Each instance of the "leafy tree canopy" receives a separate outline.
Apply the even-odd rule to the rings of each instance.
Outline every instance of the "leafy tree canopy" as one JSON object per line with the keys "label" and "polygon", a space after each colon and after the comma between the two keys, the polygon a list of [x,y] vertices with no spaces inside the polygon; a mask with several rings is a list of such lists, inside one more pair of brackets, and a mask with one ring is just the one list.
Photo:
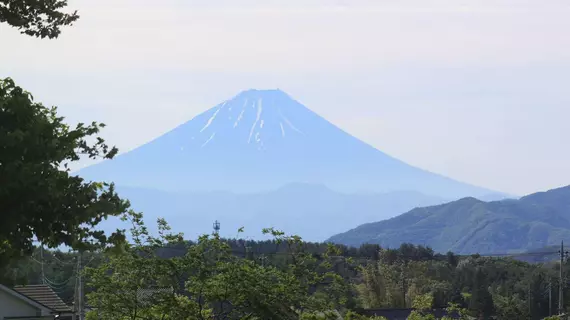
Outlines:
{"label": "leafy tree canopy", "polygon": [[130,204],[117,196],[112,184],[89,182],[71,174],[68,165],[79,160],[82,154],[92,159],[102,158],[110,159],[117,153],[117,149],[109,147],[97,134],[104,125],[94,122],[89,125],[79,123],[74,129],[65,123],[63,118],[58,116],[56,107],[48,108],[34,101],[32,95],[16,85],[11,79],[0,80],[0,261],[7,262],[12,258],[31,253],[36,240],[50,247],[54,247],[64,244],[79,249],[87,249],[91,246],[103,244],[109,240],[118,239],[120,232],[109,238],[101,231],[93,229],[98,223],[109,216],[116,216],[126,212]]}
{"label": "leafy tree canopy", "polygon": [[43,38],[56,38],[60,33],[60,27],[70,25],[79,18],[77,12],[67,13],[61,10],[67,7],[67,0],[0,0],[0,23],[6,23],[20,30],[22,34]]}
{"label": "leafy tree canopy", "polygon": [[188,245],[186,255],[169,258],[161,258],[156,255],[157,250],[169,244],[182,243],[182,236],[169,233],[169,227],[163,220],[159,221],[160,236],[157,238],[149,235],[139,216],[133,215],[134,226],[132,230],[134,244],[109,250],[108,260],[98,267],[87,269],[88,286],[94,290],[88,295],[88,302],[95,307],[98,318],[103,320],[168,319],[211,319],[215,320],[230,319],[297,319],[301,316],[305,319],[339,319],[335,310],[342,308],[348,288],[341,277],[330,271],[331,266],[328,260],[319,262],[303,248],[303,243],[299,237],[285,235],[281,232],[270,229],[266,230],[278,241],[286,243],[289,248],[286,264],[279,266],[261,263],[248,259],[239,258],[232,254],[229,245],[216,236],[201,236],[197,243]]}

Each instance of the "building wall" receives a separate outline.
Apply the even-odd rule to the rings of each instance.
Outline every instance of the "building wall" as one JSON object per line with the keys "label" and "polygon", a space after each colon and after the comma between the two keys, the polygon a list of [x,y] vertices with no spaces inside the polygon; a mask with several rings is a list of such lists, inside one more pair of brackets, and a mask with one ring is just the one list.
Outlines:
{"label": "building wall", "polygon": [[2,320],[7,317],[32,317],[40,315],[40,310],[30,305],[24,301],[15,297],[12,295],[0,289],[0,320]]}

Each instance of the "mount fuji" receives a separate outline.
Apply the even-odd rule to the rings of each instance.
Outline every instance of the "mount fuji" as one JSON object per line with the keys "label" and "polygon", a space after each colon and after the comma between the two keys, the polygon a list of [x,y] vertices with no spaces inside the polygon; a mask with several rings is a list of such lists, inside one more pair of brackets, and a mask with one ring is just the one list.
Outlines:
{"label": "mount fuji", "polygon": [[[118,187],[128,188],[128,194],[138,198],[132,191],[140,188],[147,197],[153,197],[148,190],[190,195],[221,192],[225,194],[268,194],[285,186],[320,185],[339,195],[354,194],[385,194],[393,192],[405,192],[423,197],[419,203],[417,197],[411,196],[408,204],[393,209],[403,211],[389,212],[390,208],[384,208],[376,220],[397,215],[419,204],[427,205],[468,196],[483,198],[495,192],[464,183],[411,166],[380,151],[343,131],[279,90],[246,90],[229,100],[223,102],[150,142],[115,158],[80,170],[77,174],[89,180],[114,181]],[[189,204],[185,212],[182,205],[177,208],[179,215],[186,216],[188,222],[197,215],[206,216],[211,220],[246,215],[248,205],[239,212],[209,212],[205,206],[195,213]],[[265,207],[262,217],[269,226],[290,225],[287,216],[298,221],[294,214],[280,211],[273,216],[271,207]],[[350,222],[353,226],[370,221],[363,221],[349,208],[345,213],[336,212],[330,218]],[[167,203],[159,207],[154,203],[154,214],[173,214]],[[344,230],[351,225],[344,224],[342,230],[328,230],[328,236]],[[136,208],[148,212],[148,204]],[[327,212],[319,212],[316,216],[323,218]],[[203,233],[210,226],[201,226]],[[310,220],[311,213],[303,218]],[[160,195],[155,199],[166,199]],[[424,197],[431,197],[427,203]]]}
{"label": "mount fuji", "polygon": [[383,192],[407,190],[448,198],[486,195],[492,191],[452,180],[448,178],[413,167],[386,154],[344,132],[279,90],[248,90],[210,109],[162,136],[138,148],[105,162],[81,170],[80,175],[89,179],[113,181],[118,185],[159,189],[179,192],[228,191],[243,193],[269,191],[290,183],[323,184],[332,189],[343,192]]}

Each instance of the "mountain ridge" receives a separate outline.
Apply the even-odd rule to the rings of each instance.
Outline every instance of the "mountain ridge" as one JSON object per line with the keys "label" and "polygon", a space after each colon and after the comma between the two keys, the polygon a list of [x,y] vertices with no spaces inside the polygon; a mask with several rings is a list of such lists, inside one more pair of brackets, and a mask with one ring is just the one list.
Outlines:
{"label": "mountain ridge", "polygon": [[327,241],[355,246],[365,243],[374,243],[389,247],[396,247],[406,242],[429,246],[439,252],[453,251],[459,253],[488,253],[521,252],[557,244],[570,236],[570,217],[567,213],[570,206],[570,186],[528,195],[517,200],[510,199],[498,201],[486,202],[470,197],[434,206],[413,209],[396,217],[382,221],[367,223],[331,237]]}

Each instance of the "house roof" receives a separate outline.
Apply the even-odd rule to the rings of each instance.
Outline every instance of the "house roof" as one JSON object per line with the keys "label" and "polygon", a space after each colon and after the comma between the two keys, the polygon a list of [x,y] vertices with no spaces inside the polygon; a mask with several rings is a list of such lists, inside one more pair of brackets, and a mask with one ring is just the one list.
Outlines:
{"label": "house roof", "polygon": [[57,294],[47,285],[29,285],[25,286],[16,286],[14,290],[23,295],[51,309],[55,312],[60,313],[72,312],[71,307],[65,304]]}
{"label": "house roof", "polygon": [[50,308],[29,297],[22,294],[16,291],[1,284],[0,285],[0,290],[5,292],[10,295],[25,302],[30,305],[34,307],[49,313],[53,312],[54,311]]}

